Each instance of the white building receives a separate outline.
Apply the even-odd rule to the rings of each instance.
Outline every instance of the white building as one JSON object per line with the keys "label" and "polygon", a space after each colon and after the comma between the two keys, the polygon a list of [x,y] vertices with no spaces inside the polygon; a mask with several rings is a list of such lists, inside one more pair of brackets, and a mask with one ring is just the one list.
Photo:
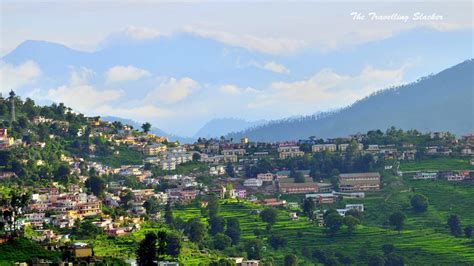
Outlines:
{"label": "white building", "polygon": [[251,178],[250,179],[246,179],[243,184],[244,186],[249,187],[261,187],[263,183],[263,181],[259,179]]}

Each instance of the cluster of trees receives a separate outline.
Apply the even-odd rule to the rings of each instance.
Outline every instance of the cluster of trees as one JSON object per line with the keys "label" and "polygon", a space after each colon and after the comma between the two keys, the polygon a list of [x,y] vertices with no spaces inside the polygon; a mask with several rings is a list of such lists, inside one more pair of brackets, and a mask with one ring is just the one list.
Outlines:
{"label": "cluster of trees", "polygon": [[448,217],[447,223],[449,227],[450,231],[452,235],[457,237],[461,236],[464,231],[464,235],[468,238],[471,238],[473,235],[473,226],[471,225],[466,226],[464,229],[462,229],[460,217],[455,214],[453,214]]}
{"label": "cluster of trees", "polygon": [[175,232],[171,232],[162,230],[156,234],[152,232],[146,234],[144,239],[140,243],[138,248],[136,252],[138,265],[142,265],[146,266],[151,265],[157,265],[157,261],[164,260],[168,257],[175,258],[179,256],[181,249],[182,245],[181,240],[181,236]]}
{"label": "cluster of trees", "polygon": [[324,220],[324,224],[326,231],[329,236],[333,236],[338,233],[344,224],[347,228],[348,235],[352,235],[356,228],[359,223],[360,225],[362,215],[359,211],[355,210],[351,210],[347,211],[344,217],[340,215],[336,210],[332,209],[326,211],[323,216]]}

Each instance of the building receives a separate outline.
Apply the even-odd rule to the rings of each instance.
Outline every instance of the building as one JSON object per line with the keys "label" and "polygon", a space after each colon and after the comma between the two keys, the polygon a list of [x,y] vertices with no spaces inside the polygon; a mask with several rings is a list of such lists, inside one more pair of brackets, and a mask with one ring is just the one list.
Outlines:
{"label": "building", "polygon": [[242,139],[241,137],[241,144],[245,145],[249,143],[249,139],[247,137],[243,137]]}
{"label": "building", "polygon": [[436,179],[438,177],[438,173],[436,172],[417,172],[413,177],[414,180],[419,180]]}
{"label": "building", "polygon": [[312,199],[315,203],[322,204],[332,204],[336,202],[338,198],[338,196],[332,193],[321,193],[317,194],[306,194],[305,197],[308,198]]}
{"label": "building", "polygon": [[314,144],[316,145],[312,145],[312,152],[317,152],[328,151],[333,152],[337,150],[337,145],[335,144]]}
{"label": "building", "polygon": [[304,152],[302,151],[300,151],[299,146],[280,146],[279,148],[278,146],[279,158],[282,159],[292,158],[304,156]]}
{"label": "building", "polygon": [[[345,143],[343,144],[339,144],[337,147],[338,150],[342,152],[345,152],[347,149],[351,144],[349,143]],[[359,151],[363,150],[363,144],[359,143],[357,143],[357,150]]]}
{"label": "building", "polygon": [[226,150],[222,150],[222,155],[226,156],[233,155],[237,156],[241,156],[245,155],[245,149],[224,149]]}
{"label": "building", "polygon": [[340,174],[339,179],[339,185],[340,191],[361,191],[380,190],[380,174],[376,172],[372,173],[352,173]]}
{"label": "building", "polygon": [[318,192],[319,187],[318,183],[312,182],[306,182],[304,183],[280,183],[279,185],[279,189],[280,193],[287,194],[311,193]]}
{"label": "building", "polygon": [[262,180],[264,182],[272,182],[274,177],[274,174],[272,173],[262,173],[257,175],[257,179]]}
{"label": "building", "polygon": [[68,247],[69,252],[75,257],[78,258],[84,258],[91,257],[95,254],[93,254],[93,250],[91,246],[85,243],[74,243]]}
{"label": "building", "polygon": [[0,128],[0,149],[5,149],[11,146],[14,142],[13,138],[10,138],[8,135],[8,130],[5,128]]}
{"label": "building", "polygon": [[143,153],[147,156],[154,156],[158,155],[158,154],[166,151],[167,150],[167,146],[163,144],[151,144],[153,145],[148,145],[143,148]]}
{"label": "building", "polygon": [[244,186],[249,187],[261,187],[263,183],[263,181],[259,179],[251,178],[250,179],[246,179],[243,184]]}

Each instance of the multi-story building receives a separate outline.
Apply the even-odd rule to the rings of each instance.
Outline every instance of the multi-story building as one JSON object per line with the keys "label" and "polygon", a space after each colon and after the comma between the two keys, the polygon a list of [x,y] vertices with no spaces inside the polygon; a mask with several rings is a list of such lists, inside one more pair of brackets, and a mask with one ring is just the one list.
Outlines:
{"label": "multi-story building", "polygon": [[339,179],[339,185],[340,191],[357,191],[380,190],[380,174],[376,172],[371,173],[352,173],[340,174]]}
{"label": "multi-story building", "polygon": [[316,145],[312,145],[312,152],[317,152],[328,151],[333,152],[337,150],[337,145],[335,144],[314,144]]}

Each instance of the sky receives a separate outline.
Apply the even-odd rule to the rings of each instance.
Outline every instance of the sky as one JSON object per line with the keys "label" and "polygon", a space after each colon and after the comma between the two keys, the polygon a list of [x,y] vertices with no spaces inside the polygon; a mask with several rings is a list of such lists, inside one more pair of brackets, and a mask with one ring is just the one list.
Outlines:
{"label": "sky", "polygon": [[[2,94],[11,88],[40,102],[63,102],[77,110],[90,115],[112,115],[141,121],[150,121],[153,125],[176,134],[190,136],[212,118],[235,117],[249,120],[276,119],[325,111],[343,107],[378,90],[414,81],[422,76],[437,72],[472,57],[473,7],[471,1],[343,1],[233,1],[229,2],[211,1],[21,1],[0,0],[0,78]],[[15,49],[27,40],[40,40],[61,44],[79,53],[69,57],[56,58],[58,49],[28,51]],[[141,52],[147,52],[150,56],[143,56]],[[133,50],[127,58],[124,54]]]}

